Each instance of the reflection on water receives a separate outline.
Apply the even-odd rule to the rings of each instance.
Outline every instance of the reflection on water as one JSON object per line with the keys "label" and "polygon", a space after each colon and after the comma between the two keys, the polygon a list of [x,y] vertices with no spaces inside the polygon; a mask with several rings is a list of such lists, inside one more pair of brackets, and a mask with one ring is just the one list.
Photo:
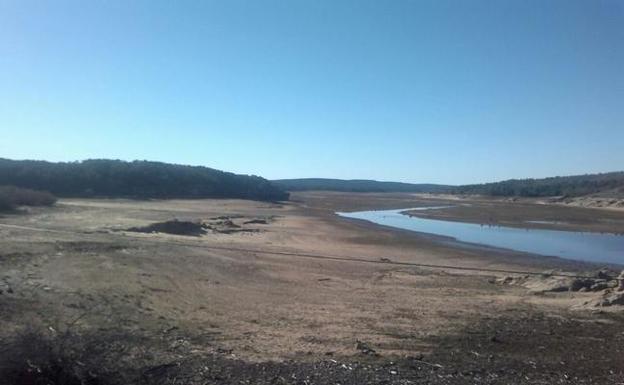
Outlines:
{"label": "reflection on water", "polygon": [[486,226],[478,224],[412,217],[400,213],[409,210],[433,209],[442,207],[423,208],[373,211],[366,211],[337,214],[343,217],[366,220],[374,223],[403,229],[452,237],[459,241],[479,244],[548,256],[554,256],[585,261],[624,264],[624,235],[606,234],[540,229],[526,229],[498,226]]}

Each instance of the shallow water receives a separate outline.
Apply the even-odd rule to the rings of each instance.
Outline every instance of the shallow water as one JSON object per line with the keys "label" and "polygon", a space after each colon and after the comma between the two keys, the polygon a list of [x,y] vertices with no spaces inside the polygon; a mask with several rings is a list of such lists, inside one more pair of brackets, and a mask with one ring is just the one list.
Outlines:
{"label": "shallow water", "polygon": [[459,241],[478,244],[547,256],[553,256],[584,261],[624,264],[624,235],[539,229],[527,229],[498,226],[492,226],[469,223],[412,217],[400,213],[409,210],[420,210],[435,209],[444,207],[428,207],[427,208],[350,212],[338,212],[337,214],[343,217],[366,220],[377,224],[415,231],[451,237]]}

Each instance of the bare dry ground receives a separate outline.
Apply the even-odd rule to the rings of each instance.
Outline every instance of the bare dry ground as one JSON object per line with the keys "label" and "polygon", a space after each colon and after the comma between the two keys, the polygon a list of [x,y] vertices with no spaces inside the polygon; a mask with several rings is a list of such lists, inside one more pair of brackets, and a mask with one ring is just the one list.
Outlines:
{"label": "bare dry ground", "polygon": [[[559,268],[569,272],[593,270],[598,266],[479,248],[468,249],[438,242],[436,238],[337,218],[332,211],[374,208],[406,208],[448,201],[397,194],[348,194],[311,192],[294,194],[292,203],[271,203],[235,200],[190,200],[150,201],[66,199],[51,208],[32,208],[28,213],[5,215],[0,220],[0,337],[7,341],[26,327],[51,334],[70,328],[85,335],[100,335],[123,346],[116,360],[101,361],[107,373],[135,370],[145,383],[290,383],[294,384],[431,383],[570,383],[614,384],[624,382],[624,316],[611,309],[575,307],[597,296],[591,292],[530,294],[524,287],[493,284],[495,273],[431,269],[392,264],[405,262],[529,271]],[[205,225],[206,234],[191,236],[133,232],[128,229],[176,219]],[[605,219],[592,211],[589,226]]]}

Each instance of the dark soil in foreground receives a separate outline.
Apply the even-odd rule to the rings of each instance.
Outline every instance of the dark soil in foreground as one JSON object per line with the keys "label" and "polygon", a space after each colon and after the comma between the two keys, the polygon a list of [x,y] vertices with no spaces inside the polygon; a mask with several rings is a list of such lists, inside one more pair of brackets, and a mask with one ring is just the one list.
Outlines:
{"label": "dark soil in foreground", "polygon": [[[164,345],[154,351],[160,357],[149,362],[132,356],[132,339],[117,341],[106,340],[101,344],[94,343],[93,336],[78,355],[68,356],[63,352],[77,352],[70,346],[64,346],[59,357],[49,355],[50,343],[30,345],[25,348],[30,357],[21,352],[11,352],[4,349],[0,367],[3,384],[98,384],[290,384],[295,385],[328,384],[358,385],[365,384],[618,384],[624,382],[624,316],[604,314],[582,319],[547,317],[539,314],[529,315],[523,314],[509,314],[500,318],[482,320],[455,335],[431,338],[433,352],[400,358],[379,356],[373,347],[360,341],[355,348],[359,352],[352,356],[319,358],[303,357],[299,360],[255,363],[231,358],[230,352],[198,356],[177,351],[167,356],[157,353]],[[43,356],[37,345],[48,348]],[[131,368],[128,363],[143,365]]]}
{"label": "dark soil in foreground", "polygon": [[435,338],[430,341],[435,347],[432,353],[410,357],[395,358],[375,356],[374,347],[361,348],[360,355],[351,357],[336,357],[314,362],[249,363],[212,357],[187,369],[184,365],[170,368],[169,378],[195,378],[198,383],[223,384],[354,384],[607,384],[618,384],[624,381],[624,321],[621,316],[605,318],[600,321],[590,319],[574,320],[559,318],[549,318],[539,315],[530,316],[514,315],[496,319],[480,321],[457,335]]}

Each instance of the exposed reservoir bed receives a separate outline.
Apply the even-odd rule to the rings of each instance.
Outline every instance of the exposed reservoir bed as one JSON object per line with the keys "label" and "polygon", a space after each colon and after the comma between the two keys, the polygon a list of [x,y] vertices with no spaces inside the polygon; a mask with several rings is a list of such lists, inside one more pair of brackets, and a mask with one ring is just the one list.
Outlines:
{"label": "exposed reservoir bed", "polygon": [[336,212],[341,217],[365,220],[376,224],[419,232],[451,237],[461,242],[474,243],[494,247],[548,256],[553,256],[582,261],[624,264],[624,236],[615,234],[567,231],[547,229],[524,228],[485,225],[462,222],[423,218],[405,215],[408,211],[431,210],[446,208],[449,206],[438,206],[407,209],[387,210],[375,210],[351,212]]}

